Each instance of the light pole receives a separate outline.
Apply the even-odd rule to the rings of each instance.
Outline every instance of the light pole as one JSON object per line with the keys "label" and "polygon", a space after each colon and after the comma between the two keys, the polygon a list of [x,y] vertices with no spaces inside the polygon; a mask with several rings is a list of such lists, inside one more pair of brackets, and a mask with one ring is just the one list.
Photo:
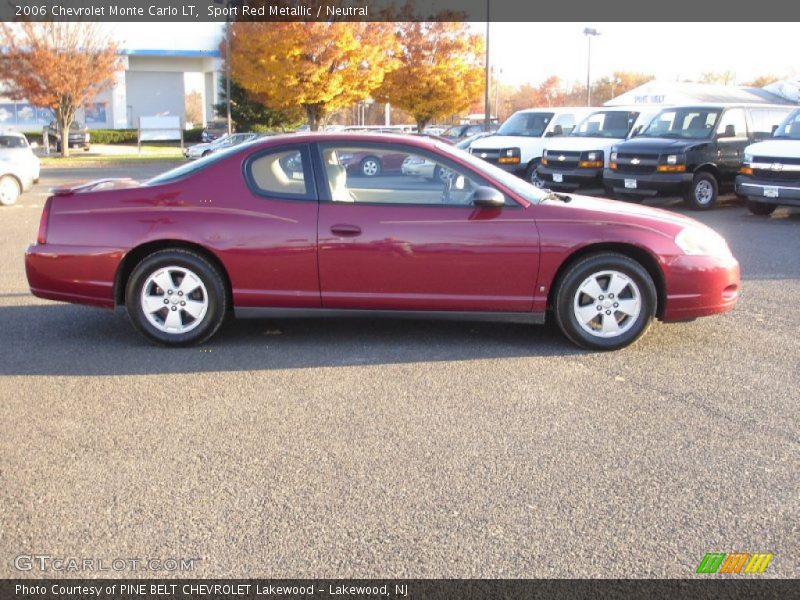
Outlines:
{"label": "light pole", "polygon": [[227,131],[229,135],[232,134],[231,93],[231,46],[230,42],[231,32],[231,23],[228,17],[227,19],[225,35],[226,57],[226,98],[227,120]]}
{"label": "light pole", "polygon": [[485,59],[485,79],[484,116],[484,131],[490,131],[490,64],[489,55],[490,21],[490,0],[486,0],[486,20]]}
{"label": "light pole", "polygon": [[586,27],[583,32],[587,39],[588,44],[587,51],[587,106],[591,106],[591,39],[592,37],[601,35],[597,29]]}

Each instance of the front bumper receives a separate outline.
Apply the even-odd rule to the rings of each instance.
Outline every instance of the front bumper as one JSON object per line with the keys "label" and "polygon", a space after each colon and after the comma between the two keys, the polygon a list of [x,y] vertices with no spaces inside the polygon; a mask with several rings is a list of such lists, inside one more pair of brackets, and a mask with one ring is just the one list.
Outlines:
{"label": "front bumper", "polygon": [[735,193],[745,196],[752,201],[770,204],[775,204],[796,206],[800,206],[800,180],[796,183],[792,182],[778,182],[762,180],[743,175],[738,175],[735,181]]}
{"label": "front bumper", "polygon": [[[603,175],[604,186],[607,190],[617,194],[625,194],[650,197],[659,196],[669,196],[682,195],[690,188],[693,178],[693,173],[651,173],[633,174],[621,173],[604,168]],[[625,180],[635,182],[635,188],[629,187]]]}
{"label": "front bumper", "polygon": [[25,265],[28,282],[33,295],[45,299],[85,304],[109,308],[114,308],[114,282],[118,266],[124,255],[124,249],[57,245],[49,244],[34,244],[28,247],[25,256]]}
{"label": "front bumper", "polygon": [[[555,169],[544,165],[537,166],[537,174],[547,185],[544,187],[560,190],[574,191],[580,189],[599,189],[603,187],[603,169],[593,168]],[[554,181],[560,174],[562,181]]]}
{"label": "front bumper", "polygon": [[740,287],[740,269],[738,263],[734,257],[722,258],[699,256],[680,255],[674,257],[664,265],[664,271],[666,290],[666,303],[661,319],[666,322],[691,320],[700,317],[723,313],[731,310],[738,300]]}

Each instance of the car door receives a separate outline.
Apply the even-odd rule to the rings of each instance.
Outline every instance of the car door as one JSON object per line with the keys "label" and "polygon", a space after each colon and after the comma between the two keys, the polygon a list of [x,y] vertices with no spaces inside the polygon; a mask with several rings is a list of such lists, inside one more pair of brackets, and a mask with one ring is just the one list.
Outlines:
{"label": "car door", "polygon": [[[336,309],[430,310],[439,311],[531,311],[538,263],[538,234],[531,214],[509,197],[503,206],[479,209],[470,201],[477,187],[490,183],[477,174],[434,152],[396,143],[341,142],[320,144],[316,155],[321,176],[318,244],[322,307]],[[338,155],[365,151],[377,154],[396,153],[436,163],[430,179],[400,174],[384,174],[369,179],[348,177],[346,169],[338,164]]]}
{"label": "car door", "polygon": [[724,111],[716,130],[717,154],[717,165],[720,171],[722,181],[729,183],[733,181],[740,166],[744,149],[749,144],[746,120],[744,109],[738,108],[731,108]]}

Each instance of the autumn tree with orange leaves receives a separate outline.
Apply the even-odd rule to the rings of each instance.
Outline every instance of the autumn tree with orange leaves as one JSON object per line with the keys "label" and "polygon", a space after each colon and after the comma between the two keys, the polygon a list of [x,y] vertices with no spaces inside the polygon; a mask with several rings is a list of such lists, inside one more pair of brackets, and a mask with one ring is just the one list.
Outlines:
{"label": "autumn tree with orange leaves", "polygon": [[[48,22],[36,23],[27,22],[19,23],[1,22],[0,27],[0,45],[5,49],[0,56],[0,79],[8,84],[6,95],[15,100],[26,100],[34,105],[53,108],[62,132],[68,132],[77,110],[99,93],[112,85],[115,74],[120,67],[116,45],[93,23]],[[61,144],[61,156],[69,156],[68,144]]]}
{"label": "autumn tree with orange leaves", "polygon": [[395,22],[397,39],[402,48],[399,68],[387,74],[384,84],[375,95],[376,100],[388,102],[410,113],[414,118],[420,133],[433,120],[449,116],[466,110],[480,94],[484,84],[484,72],[483,61],[484,44],[482,36],[471,34],[466,23],[446,22]]}
{"label": "autumn tree with orange leaves", "polygon": [[232,25],[231,71],[233,80],[254,97],[258,98],[270,109],[287,109],[299,106],[305,111],[311,131],[316,131],[327,113],[366,99],[383,83],[385,74],[396,67],[396,44],[391,23],[369,22],[237,22]]}

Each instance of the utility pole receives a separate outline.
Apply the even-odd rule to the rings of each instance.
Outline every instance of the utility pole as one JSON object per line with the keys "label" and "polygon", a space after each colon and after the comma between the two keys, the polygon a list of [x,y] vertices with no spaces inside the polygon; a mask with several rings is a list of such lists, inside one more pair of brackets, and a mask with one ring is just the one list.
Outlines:
{"label": "utility pole", "polygon": [[485,86],[484,109],[484,131],[490,131],[490,126],[490,75],[489,49],[490,47],[490,0],[486,0],[486,17],[485,56]]}
{"label": "utility pole", "polygon": [[586,86],[587,90],[587,100],[586,105],[591,107],[591,38],[595,36],[599,36],[600,32],[596,29],[586,27],[583,32],[587,39],[588,44],[587,51],[587,82]]}

